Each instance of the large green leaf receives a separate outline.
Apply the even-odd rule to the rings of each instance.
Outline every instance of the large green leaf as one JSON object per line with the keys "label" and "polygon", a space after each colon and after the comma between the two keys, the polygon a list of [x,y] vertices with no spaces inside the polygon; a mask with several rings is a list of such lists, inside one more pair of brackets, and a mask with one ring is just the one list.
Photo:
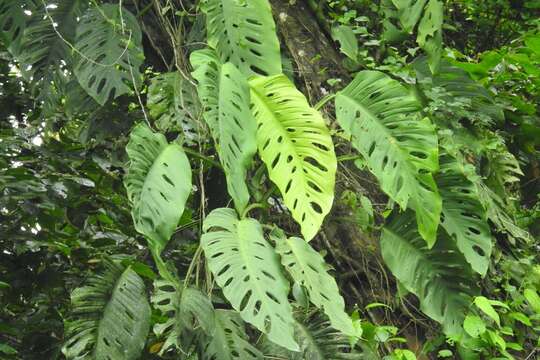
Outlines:
{"label": "large green leaf", "polygon": [[195,328],[199,326],[209,335],[213,334],[215,325],[214,318],[214,310],[210,299],[197,289],[189,287],[183,288],[174,283],[167,280],[156,280],[154,284],[155,292],[151,299],[155,309],[159,310],[163,315],[168,317],[167,321],[163,323],[154,324],[154,332],[159,339],[165,338],[160,351],[160,355],[167,351],[173,346],[177,349],[182,349],[181,337],[184,331],[193,332]]}
{"label": "large green leaf", "polygon": [[155,125],[157,129],[164,132],[175,131],[181,131],[184,136],[184,142],[191,145],[197,141],[200,130],[198,125],[198,121],[201,110],[195,87],[187,80],[183,76],[179,71],[164,73],[152,78],[148,91],[147,104],[150,116],[155,120]]}
{"label": "large green leaf", "polygon": [[296,237],[287,238],[282,231],[276,229],[272,234],[273,239],[277,245],[275,250],[280,254],[282,264],[296,282],[304,286],[307,290],[311,302],[316,306],[323,310],[330,320],[332,326],[347,335],[352,336],[357,336],[351,319],[344,310],[345,304],[335,280],[328,272],[329,266],[325,262],[323,257],[310,246],[307,242],[300,238]]}
{"label": "large green leaf", "polygon": [[240,69],[245,75],[275,75],[281,73],[281,63],[280,48],[275,29],[275,24],[273,20],[270,6],[267,0],[252,0],[248,1],[228,0],[203,0],[202,9],[207,17],[208,45],[215,49],[223,63],[230,62]]}
{"label": "large green leaf", "polygon": [[245,321],[251,323],[262,332],[267,334],[270,340],[293,351],[298,349],[298,345],[293,341],[293,319],[291,307],[288,301],[289,284],[283,275],[278,256],[264,238],[261,226],[256,220],[248,218],[238,220],[234,209],[221,208],[212,211],[206,218],[203,225],[204,234],[200,240],[205,253],[209,268],[214,275],[217,283],[222,289],[224,295]]}
{"label": "large green leaf", "polygon": [[257,149],[256,142],[256,124],[250,108],[250,96],[249,87],[246,79],[232,63],[221,64],[214,51],[207,49],[194,52],[191,56],[191,62],[195,70],[192,75],[198,82],[197,88],[200,100],[204,107],[204,117],[211,130],[216,143],[217,150],[227,178],[227,185],[228,191],[234,201],[237,210],[241,215],[249,201],[249,192],[245,180],[247,170]]}
{"label": "large green leaf", "polygon": [[442,155],[440,172],[435,176],[443,202],[441,224],[448,234],[455,239],[457,246],[473,270],[484,276],[489,266],[492,248],[491,235],[486,219],[486,212],[479,200],[474,184],[466,177],[466,171],[458,161],[449,155]]}
{"label": "large green leaf", "polygon": [[298,314],[295,324],[295,339],[300,346],[300,351],[295,352],[276,346],[264,338],[261,347],[266,359],[286,360],[340,360],[369,359],[351,348],[349,337],[334,329],[326,318],[317,313],[310,312]]}
{"label": "large green leaf", "polygon": [[440,0],[428,0],[423,16],[418,27],[417,44],[427,53],[429,66],[433,73],[437,73],[439,68],[442,54],[442,28],[444,15],[443,4]]}
{"label": "large green leaf", "polygon": [[106,259],[105,264],[106,269],[102,274],[91,277],[87,285],[74,290],[71,296],[71,300],[73,308],[72,315],[73,319],[68,321],[66,335],[67,340],[62,351],[68,359],[94,359],[98,360],[119,359],[138,359],[144,346],[150,325],[150,307],[147,300],[145,286],[141,278],[129,267],[125,269],[112,261]]}
{"label": "large green leaf", "polygon": [[124,181],[128,196],[132,204],[132,214],[136,230],[147,237],[153,254],[159,255],[174,232],[183,213],[186,201],[192,188],[190,164],[181,146],[177,144],[169,144],[162,134],[152,132],[145,124],[141,123],[132,130],[126,150],[130,160],[129,169]]}
{"label": "large green leaf", "polygon": [[382,0],[381,6],[387,18],[396,18],[399,22],[402,28],[407,34],[411,34],[420,19],[424,9],[424,6],[427,0]]}
{"label": "large green leaf", "polygon": [[9,48],[12,53],[17,53],[29,17],[25,15],[24,11],[26,6],[32,3],[27,0],[0,0],[0,36],[4,42],[5,45]]}
{"label": "large green leaf", "polygon": [[201,350],[202,353],[201,360],[236,360],[240,359],[244,360],[257,359],[262,360],[263,356],[258,349],[251,345],[248,337],[245,332],[244,324],[237,312],[229,310],[215,310],[215,329],[213,335],[207,339]]}
{"label": "large green leaf", "polygon": [[[77,24],[77,18],[80,17],[87,5],[87,2],[80,0],[60,2],[56,8],[47,8],[46,12],[41,2],[38,2],[39,7],[35,9],[27,25],[21,40],[20,49],[15,54],[21,65],[22,74],[28,79],[32,79],[33,83],[38,83],[44,78],[52,78],[51,72],[59,72],[62,68],[62,64],[70,64],[72,60],[70,47],[64,41],[73,41]],[[58,25],[53,28],[53,22]],[[64,39],[64,40],[58,35],[59,33]]]}
{"label": "large green leaf", "polygon": [[250,80],[251,90],[252,110],[258,123],[257,140],[260,155],[268,170],[270,179],[277,185],[283,197],[285,204],[291,212],[293,217],[300,225],[304,238],[309,241],[316,235],[324,218],[332,206],[334,195],[335,176],[337,164],[332,139],[321,115],[310,106],[303,95],[284,74],[270,77],[260,77]]}
{"label": "large green leaf", "polygon": [[[56,7],[44,8],[41,1],[28,1],[24,3],[25,10],[30,10],[32,14],[27,21],[25,29],[19,43],[11,43],[10,50],[19,63],[22,74],[29,82],[36,103],[42,104],[41,111],[42,115],[49,116],[57,112],[61,105],[62,96],[65,92],[64,88],[67,82],[67,71],[72,62],[72,54],[68,42],[73,42],[77,20],[87,6],[87,2],[80,0],[59,2]],[[57,24],[54,28],[53,23]]]}
{"label": "large green leaf", "polygon": [[94,6],[86,12],[77,28],[75,46],[78,50],[77,61],[74,71],[82,87],[99,103],[103,105],[111,98],[115,98],[123,94],[130,93],[133,87],[138,88],[141,83],[140,67],[144,59],[144,55],[142,51],[142,35],[136,18],[128,11],[123,8],[121,12],[118,5],[112,4],[104,4],[98,8]]}
{"label": "large green leaf", "polygon": [[408,211],[403,214],[395,214],[388,224],[383,229],[381,240],[381,250],[383,259],[394,275],[407,290],[417,295],[420,300],[420,307],[422,311],[433,319],[441,323],[446,334],[451,335],[460,334],[462,329],[461,325],[472,300],[471,296],[477,293],[475,282],[475,277],[468,264],[451,239],[442,235],[432,249],[428,249],[418,232],[413,213]]}
{"label": "large green leaf", "polygon": [[437,138],[434,127],[427,118],[421,119],[419,112],[419,104],[412,94],[397,81],[380,72],[374,71],[361,71],[349,85],[336,95],[336,110],[337,120],[346,133],[352,136],[352,144],[365,158],[368,166],[378,179],[383,190],[404,209],[410,205],[415,210],[420,233],[430,247],[435,243],[441,208],[441,200],[431,173],[438,169],[438,151]]}

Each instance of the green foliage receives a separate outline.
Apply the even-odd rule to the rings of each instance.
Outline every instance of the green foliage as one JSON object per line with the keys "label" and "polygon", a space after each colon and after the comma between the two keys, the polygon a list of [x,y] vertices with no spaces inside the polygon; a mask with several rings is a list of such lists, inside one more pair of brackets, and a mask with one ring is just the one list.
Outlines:
{"label": "green foliage", "polygon": [[236,66],[244,75],[275,75],[281,73],[281,61],[279,44],[275,30],[275,25],[268,0],[237,1],[233,0],[204,0],[201,6],[207,18],[208,45],[214,48],[223,63],[230,62]]}
{"label": "green foliage", "polygon": [[283,197],[284,202],[294,218],[300,225],[303,236],[308,242],[316,235],[324,218],[330,210],[333,202],[335,177],[337,163],[331,138],[322,116],[314,109],[310,107],[306,99],[295,87],[284,74],[271,77],[261,77],[250,80],[251,92],[252,110],[258,125],[257,140],[260,155],[268,170],[270,179],[277,185]]}
{"label": "green foliage", "polygon": [[163,315],[167,316],[167,320],[163,323],[154,324],[154,332],[158,338],[164,338],[164,342],[160,351],[160,355],[167,351],[172,346],[180,350],[185,347],[182,343],[182,336],[200,326],[206,334],[214,334],[217,320],[214,319],[214,310],[211,301],[202,293],[197,289],[189,287],[180,289],[176,283],[165,280],[156,280],[154,283],[155,292],[151,299],[154,308],[160,311]]}
{"label": "green foliage", "polygon": [[202,348],[202,359],[207,360],[259,359],[263,359],[262,353],[250,343],[248,338],[245,332],[244,325],[238,313],[230,310],[216,310],[215,315],[215,327],[214,332],[211,337],[207,338],[206,342]]}
{"label": "green foliage", "polygon": [[133,206],[132,214],[136,230],[146,236],[153,254],[158,257],[174,232],[183,213],[187,199],[191,191],[191,170],[189,162],[181,146],[174,144],[168,144],[164,136],[158,133],[154,133],[144,124],[139,124],[132,130],[126,151],[130,159],[130,166],[124,181],[128,196]]}
{"label": "green foliage", "polygon": [[377,177],[383,190],[404,209],[411,207],[416,211],[419,230],[430,248],[435,242],[441,208],[441,200],[431,173],[438,170],[438,158],[437,138],[433,127],[427,118],[422,119],[419,111],[419,105],[413,96],[399,83],[380,72],[366,71],[359,73],[351,83],[336,96],[336,113],[339,124],[351,138],[353,146],[360,152],[366,161],[370,170]]}
{"label": "green foliage", "polygon": [[[0,357],[8,359],[289,359],[410,359],[420,358],[509,359],[534,357],[540,333],[540,269],[537,257],[540,117],[538,113],[540,49],[538,1],[342,0],[287,2],[261,0],[145,1],[0,0],[0,267]],[[155,284],[149,305],[146,285]]]}
{"label": "green foliage", "polygon": [[471,296],[477,292],[474,275],[470,270],[464,258],[459,252],[453,242],[446,237],[440,237],[434,247],[430,249],[426,248],[418,232],[411,211],[401,215],[394,215],[393,219],[384,227],[381,239],[381,250],[384,261],[403,286],[419,297],[421,310],[429,316],[442,324],[447,334],[458,335],[462,332],[461,328],[466,311],[472,301]]}
{"label": "green foliage", "polygon": [[332,326],[346,335],[353,336],[361,335],[354,328],[351,319],[344,311],[344,300],[339,294],[339,289],[333,277],[327,273],[328,266],[325,262],[323,257],[310,246],[305,240],[295,237],[288,238],[276,231],[274,234],[274,240],[277,245],[276,250],[280,255],[282,264],[296,283],[300,284],[306,288],[310,301],[316,306],[322,309],[329,319]]}
{"label": "green foliage", "polygon": [[262,346],[265,357],[280,359],[297,360],[309,359],[318,360],[344,360],[361,359],[363,355],[351,349],[349,340],[341,333],[332,328],[328,320],[324,317],[316,313],[309,313],[297,316],[299,317],[295,323],[295,338],[301,349],[297,352],[292,352],[276,346],[269,342],[263,343]]}
{"label": "green foliage", "polygon": [[297,350],[298,346],[293,339],[293,322],[292,311],[287,298],[289,290],[289,284],[282,274],[278,257],[271,246],[264,238],[261,226],[255,219],[246,218],[239,221],[233,209],[216,209],[205,218],[204,225],[205,234],[201,237],[201,243],[208,261],[208,265],[223,293],[234,309],[238,311],[244,320],[254,325],[262,332],[267,334],[270,340],[293,351]]}
{"label": "green foliage", "polygon": [[73,319],[67,322],[68,339],[62,351],[68,359],[107,359],[112,357],[116,359],[138,359],[144,346],[150,323],[150,309],[145,292],[145,286],[141,278],[129,267],[125,269],[117,264],[110,260],[105,260],[105,269],[103,274],[93,276],[84,287],[75,289],[71,296]]}
{"label": "green foliage", "polygon": [[147,106],[149,109],[149,114],[155,121],[156,128],[162,132],[180,131],[183,133],[184,143],[191,145],[199,139],[199,126],[198,122],[200,110],[200,106],[194,86],[187,80],[183,76],[180,72],[171,72],[158,75],[152,79],[148,91]]}
{"label": "green foliage", "polygon": [[489,266],[492,249],[492,243],[490,230],[486,220],[486,213],[477,195],[475,186],[467,177],[467,172],[457,160],[448,155],[442,155],[441,160],[441,170],[435,177],[443,201],[443,205],[441,225],[451,237],[455,239],[458,248],[472,268],[481,275],[485,275]]}
{"label": "green foliage", "polygon": [[234,200],[237,211],[242,214],[249,201],[250,196],[245,179],[247,170],[257,149],[256,140],[256,124],[250,109],[250,92],[248,82],[230,61],[222,65],[212,50],[200,50],[192,53],[191,62],[195,70],[192,75],[198,82],[197,88],[201,102],[205,108],[204,117],[213,135],[220,158],[222,164],[227,177],[227,186],[229,194]]}
{"label": "green foliage", "polygon": [[130,92],[133,88],[137,89],[140,85],[141,79],[139,69],[144,59],[141,42],[141,32],[137,20],[130,12],[115,5],[109,4],[90,10],[82,17],[81,22],[77,29],[77,33],[75,45],[78,55],[74,71],[82,87],[101,105],[105,104],[110,98],[114,98]]}

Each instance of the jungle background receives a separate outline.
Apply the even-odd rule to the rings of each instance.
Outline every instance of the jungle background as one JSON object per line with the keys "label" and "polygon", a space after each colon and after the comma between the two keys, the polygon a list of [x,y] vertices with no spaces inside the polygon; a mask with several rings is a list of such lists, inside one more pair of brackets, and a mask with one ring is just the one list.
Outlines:
{"label": "jungle background", "polygon": [[[317,236],[310,242],[331,267],[350,316],[363,331],[358,342],[322,332],[329,351],[302,355],[307,359],[359,356],[368,359],[506,358],[531,359],[540,358],[540,269],[538,262],[540,224],[540,0],[443,0],[439,73],[431,74],[425,50],[417,43],[416,28],[402,29],[392,7],[415,1],[270,0],[280,46],[284,73],[322,114],[334,138],[338,164],[334,204]],[[186,0],[53,0],[0,0],[0,261],[0,359],[63,359],[73,314],[77,315],[72,293],[106,269],[131,268],[146,285],[142,293],[150,299],[161,276],[145,238],[134,228],[129,197],[124,184],[129,158],[126,150],[132,129],[142,121],[171,142],[181,134],[193,175],[193,189],[178,225],[160,257],[183,278],[188,278],[212,298],[215,308],[228,308],[217,287],[213,287],[199,245],[204,217],[214,209],[230,205],[226,180],[198,102],[189,54],[206,46],[205,15],[198,2]],[[327,98],[346,86],[361,70],[379,70],[405,84],[422,86],[422,111],[436,125],[439,142],[461,154],[474,173],[470,178],[477,190],[492,234],[493,250],[484,276],[474,280],[479,289],[465,328],[475,344],[467,347],[447,336],[439,323],[421,311],[418,298],[397,281],[381,256],[379,240],[381,229],[393,206],[346,137],[339,134],[332,103]],[[249,212],[292,233],[299,230],[282,202],[279,190],[269,182],[259,159],[248,170],[248,187],[263,206]],[[118,41],[80,48],[76,32],[89,9],[105,9],[109,3],[129,11],[129,36],[122,27],[112,26]],[[185,349],[162,349],[166,341],[162,332],[150,330],[142,345],[138,359],[170,358],[231,359],[243,356],[207,357]],[[90,58],[86,65],[125,59],[111,69],[95,66],[94,73],[75,76],[79,57]],[[152,302],[149,328],[154,329],[167,322],[167,310]],[[114,71],[123,71],[123,80],[112,93],[97,83]],[[246,324],[246,341],[261,345],[259,336]],[[94,86],[83,88],[78,79],[97,75]],[[299,303],[306,300],[301,290],[293,288],[292,298]],[[107,26],[107,16],[85,25],[92,27]],[[317,315],[305,314],[310,325],[318,325]],[[458,266],[452,272],[468,272]]]}

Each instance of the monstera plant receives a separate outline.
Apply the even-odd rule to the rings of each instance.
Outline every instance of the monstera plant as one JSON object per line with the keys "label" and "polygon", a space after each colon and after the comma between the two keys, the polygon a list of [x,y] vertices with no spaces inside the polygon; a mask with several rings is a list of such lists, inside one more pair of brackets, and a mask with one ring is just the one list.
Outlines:
{"label": "monstera plant", "polygon": [[[216,0],[189,1],[35,0],[0,0],[0,226],[1,233],[0,300],[6,309],[0,327],[0,354],[9,358],[126,359],[362,359],[409,360],[431,352],[439,358],[533,358],[538,334],[538,269],[534,239],[525,228],[538,219],[538,205],[530,195],[520,204],[520,193],[538,179],[538,111],[533,93],[538,87],[538,21],[521,12],[527,23],[513,43],[509,37],[500,51],[472,51],[469,40],[460,45],[442,33],[475,32],[467,22],[492,8],[469,1],[412,0],[348,1]],[[497,1],[496,26],[505,26],[504,14],[514,5],[536,11],[539,2],[525,1],[506,6]],[[24,343],[43,338],[39,346],[25,351]],[[330,33],[340,46],[326,39]]]}

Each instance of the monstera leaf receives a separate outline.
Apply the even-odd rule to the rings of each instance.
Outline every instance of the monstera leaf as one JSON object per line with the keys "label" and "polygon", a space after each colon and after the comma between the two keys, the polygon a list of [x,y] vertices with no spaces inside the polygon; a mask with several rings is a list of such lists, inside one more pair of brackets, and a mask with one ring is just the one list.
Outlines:
{"label": "monstera leaf", "polygon": [[[28,79],[32,79],[34,83],[42,82],[41,80],[46,77],[51,78],[51,73],[60,71],[62,63],[70,64],[72,59],[70,50],[67,44],[58,35],[59,32],[66,41],[72,41],[74,37],[77,24],[77,19],[82,13],[87,6],[87,2],[80,0],[68,1],[60,2],[56,8],[52,8],[45,10],[42,5],[35,9],[33,14],[27,24],[21,42],[19,51],[14,52],[21,65],[22,74]],[[32,2],[25,1],[26,4],[32,4]],[[53,22],[57,24],[56,29],[53,25]]]}
{"label": "monstera leaf", "polygon": [[443,3],[439,0],[428,0],[423,16],[419,24],[418,28],[417,43],[426,53],[428,57],[428,62],[432,73],[437,73],[440,65],[442,50],[442,29],[444,13],[443,10]]}
{"label": "monstera leaf", "polygon": [[158,339],[165,338],[159,354],[161,355],[173,346],[177,349],[182,349],[181,337],[184,330],[188,332],[199,326],[203,329],[206,334],[211,335],[214,331],[214,310],[210,299],[197,289],[188,287],[183,289],[176,284],[167,280],[156,280],[154,284],[155,292],[151,299],[155,309],[160,310],[163,315],[168,317],[167,322],[155,324],[154,331]]}
{"label": "monstera leaf", "polygon": [[24,11],[26,6],[33,5],[27,0],[0,0],[0,36],[4,42],[4,43],[10,50],[13,54],[17,54],[22,37],[29,17],[25,15]]}
{"label": "monstera leaf", "polygon": [[412,212],[408,211],[403,214],[395,214],[388,224],[383,229],[381,240],[381,250],[384,261],[394,275],[407,290],[415,294],[420,300],[420,308],[425,314],[442,324],[446,335],[453,335],[460,334],[462,330],[461,326],[473,296],[478,291],[475,285],[475,277],[468,264],[451,239],[443,235],[432,249],[428,249],[419,234]]}
{"label": "monstera leaf", "polygon": [[315,312],[311,312],[305,313],[297,314],[297,320],[295,324],[295,340],[300,344],[300,350],[295,352],[279,347],[264,339],[260,347],[267,359],[306,360],[353,360],[367,359],[364,355],[353,350],[350,345],[350,338],[346,336],[334,329],[326,318]]}
{"label": "monstera leaf", "polygon": [[454,238],[458,247],[473,270],[484,276],[489,265],[492,246],[490,229],[487,223],[485,210],[479,200],[474,184],[468,180],[465,170],[457,160],[448,155],[443,155],[441,159],[441,171],[435,176],[443,202],[442,217],[441,224],[448,234]]}
{"label": "monstera leaf", "polygon": [[141,83],[141,77],[139,69],[144,59],[141,42],[142,36],[137,20],[130,12],[124,9],[120,14],[119,6],[114,4],[106,4],[99,7],[93,7],[86,12],[77,28],[75,47],[79,50],[74,71],[82,87],[99,103],[103,105],[110,99],[130,92],[134,85],[137,89]]}
{"label": "monstera leaf", "polygon": [[67,322],[66,342],[62,350],[67,359],[138,359],[144,346],[150,325],[150,310],[143,281],[131,268],[125,268],[109,260],[105,260],[106,269],[103,274],[93,276],[84,287],[75,289],[71,296],[71,300],[73,308],[72,319]]}
{"label": "monstera leaf", "polygon": [[155,125],[157,129],[164,132],[175,131],[182,131],[184,138],[184,142],[190,145],[194,145],[198,138],[198,119],[200,111],[200,104],[196,94],[195,87],[187,80],[183,76],[179,71],[160,74],[152,79],[148,91],[147,104],[150,116],[155,120]]}
{"label": "monstera leaf", "polygon": [[282,231],[277,229],[272,232],[272,237],[276,244],[276,251],[280,254],[282,264],[296,282],[304,286],[307,290],[311,302],[316,306],[323,310],[330,320],[332,326],[347,335],[352,336],[357,335],[350,317],[344,311],[345,306],[344,301],[339,293],[339,289],[333,277],[328,274],[329,267],[325,262],[322,256],[317,252],[306,242],[302,239],[295,237],[287,238]]}
{"label": "monstera leaf", "polygon": [[309,241],[316,235],[326,214],[330,211],[334,196],[335,177],[337,162],[331,137],[322,117],[318,112],[309,106],[308,102],[284,74],[270,77],[260,77],[250,80],[252,109],[258,124],[257,141],[260,155],[268,170],[270,179],[277,185],[283,197],[285,204],[291,212],[293,217],[300,225],[304,238]]}
{"label": "monstera leaf", "polygon": [[244,77],[232,63],[221,64],[212,50],[201,50],[192,53],[191,62],[195,70],[192,75],[198,82],[197,88],[200,99],[205,108],[204,117],[211,130],[216,143],[217,150],[226,175],[228,191],[234,201],[237,211],[241,214],[247,205],[250,197],[245,180],[247,170],[257,149],[256,142],[256,124],[250,109],[250,94],[248,84]]}
{"label": "monstera leaf", "polygon": [[156,257],[160,254],[175,230],[184,210],[185,204],[191,190],[191,170],[189,162],[181,146],[174,144],[168,144],[163,134],[153,133],[143,122],[132,130],[126,150],[130,160],[129,169],[124,181],[128,197],[132,205],[132,214],[136,230],[147,237],[152,252]]}
{"label": "monstera leaf", "polygon": [[431,173],[438,169],[438,152],[437,137],[433,126],[428,119],[421,119],[418,112],[419,105],[415,98],[399,83],[379,71],[361,71],[349,85],[336,95],[336,113],[339,124],[352,138],[352,144],[364,157],[370,170],[378,179],[383,190],[404,209],[409,205],[415,210],[420,233],[430,247],[435,243],[441,208],[441,200]]}
{"label": "monstera leaf", "polygon": [[267,0],[252,0],[248,1],[228,0],[203,0],[202,9],[205,13],[207,18],[208,44],[217,51],[220,59],[223,63],[230,62],[239,68],[241,72],[247,76],[254,75],[273,75],[281,73],[281,63],[280,48],[275,29],[275,24],[273,20],[270,6]]}
{"label": "monstera leaf", "polygon": [[262,332],[267,334],[270,340],[282,346],[294,351],[298,349],[298,345],[293,341],[293,321],[292,311],[287,298],[289,290],[289,284],[283,276],[282,271],[277,254],[264,238],[261,226],[256,220],[248,218],[239,221],[233,209],[220,208],[213,211],[206,217],[203,226],[204,233],[201,242],[210,270],[214,274],[217,284],[221,287],[226,298],[245,321],[252,324]]}
{"label": "monstera leaf", "polygon": [[263,356],[258,349],[251,345],[248,337],[245,332],[243,321],[235,311],[227,310],[215,310],[215,329],[213,335],[207,339],[206,343],[202,349],[202,360],[228,360],[247,359],[245,360],[255,359],[262,360]]}

